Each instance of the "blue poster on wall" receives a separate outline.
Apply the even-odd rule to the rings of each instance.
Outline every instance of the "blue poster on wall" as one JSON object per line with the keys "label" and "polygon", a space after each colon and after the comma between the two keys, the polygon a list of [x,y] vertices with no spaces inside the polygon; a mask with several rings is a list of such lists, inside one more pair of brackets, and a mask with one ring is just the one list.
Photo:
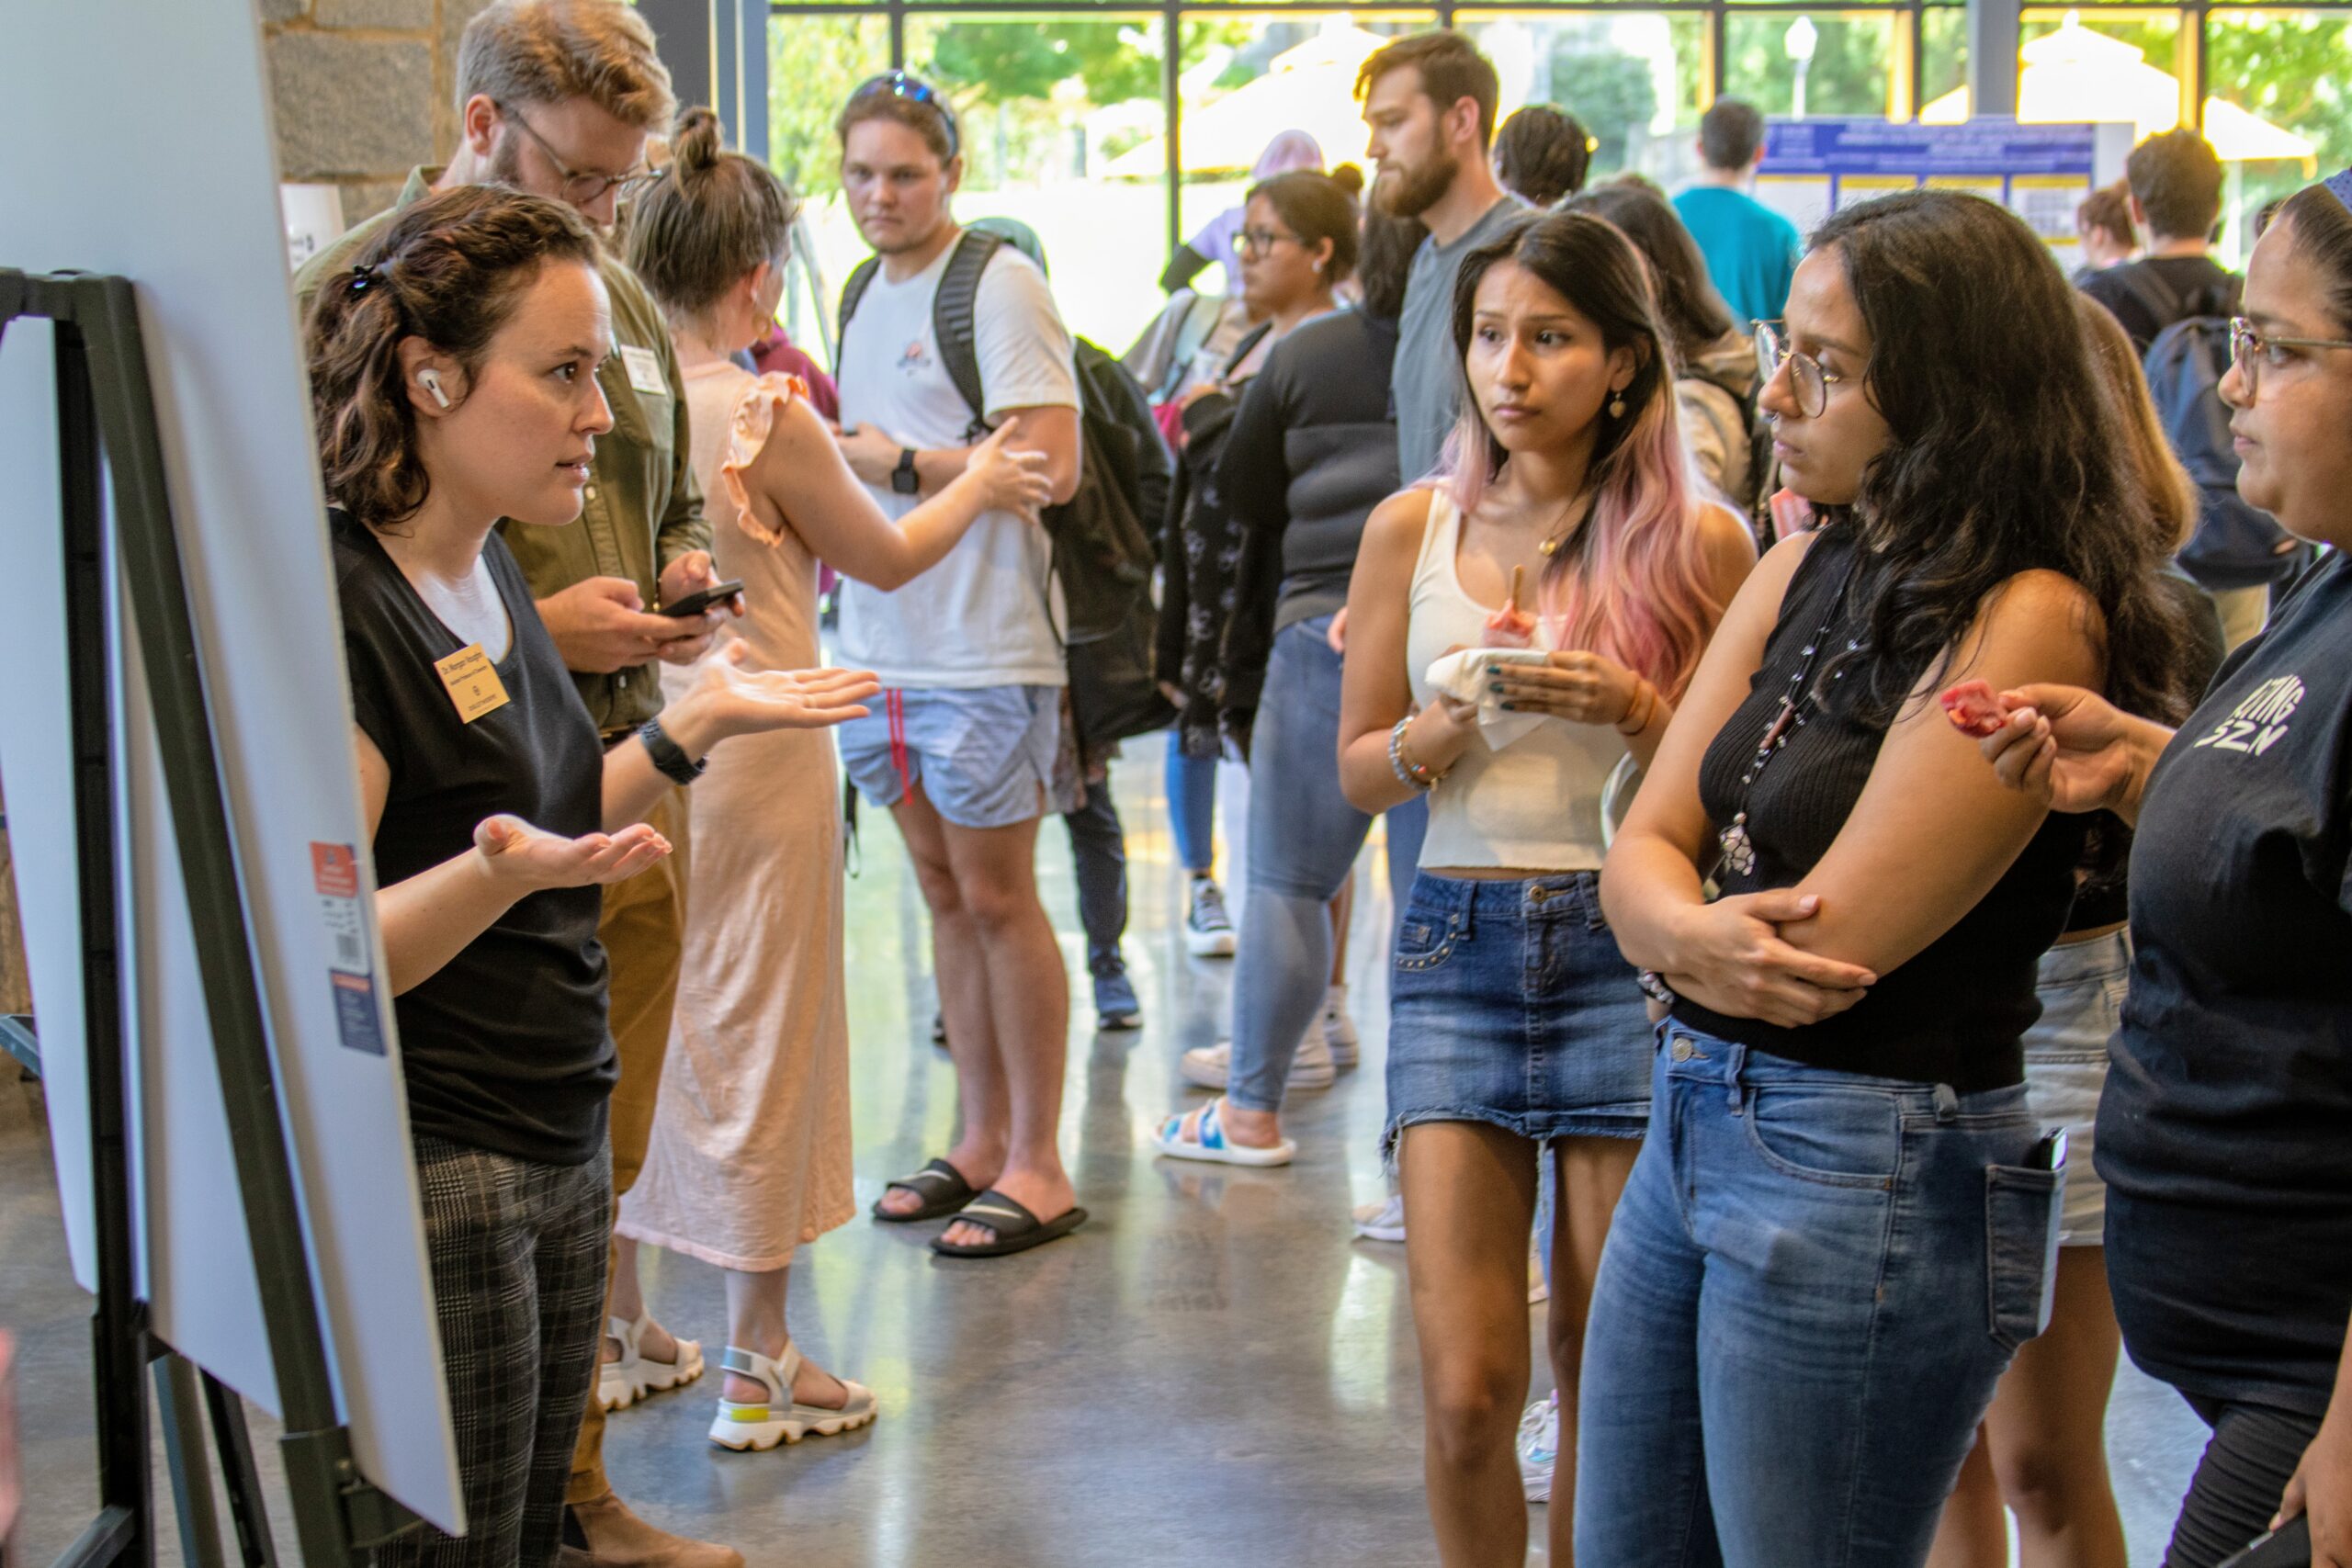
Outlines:
{"label": "blue poster on wall", "polygon": [[2095,186],[2120,176],[2133,132],[2131,125],[2020,124],[2011,119],[1982,118],[1953,124],[1894,123],[1874,118],[1810,118],[1770,121],[1754,196],[1807,233],[1831,213],[1860,201],[1921,187],[1969,190],[2018,212],[2048,242],[2064,265],[2075,261],[2075,210]]}

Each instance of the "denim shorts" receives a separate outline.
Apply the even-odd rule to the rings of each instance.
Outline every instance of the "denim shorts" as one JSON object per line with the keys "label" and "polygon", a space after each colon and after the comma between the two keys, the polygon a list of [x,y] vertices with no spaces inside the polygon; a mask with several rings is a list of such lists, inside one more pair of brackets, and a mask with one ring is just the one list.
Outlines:
{"label": "denim shorts", "polygon": [[2109,1068],[2109,1043],[2119,1026],[2132,961],[2129,935],[2120,931],[2104,937],[2049,950],[2040,962],[2037,993],[2044,1010],[2023,1040],[2029,1110],[2044,1130],[2064,1130],[2069,1145],[2060,1240],[2061,1246],[2102,1246],[2107,1188],[2093,1169],[2094,1123]]}
{"label": "denim shorts", "polygon": [[998,829],[1068,809],[1075,804],[1056,783],[1062,734],[1060,687],[1007,685],[970,689],[893,688],[868,701],[869,716],[842,724],[838,730],[839,753],[851,783],[864,796],[885,808],[894,807],[916,781],[944,820],[967,829]]}
{"label": "denim shorts", "polygon": [[1427,1122],[1483,1122],[1539,1143],[1572,1136],[1640,1137],[1647,1125],[1653,1035],[1634,972],[1624,961],[1600,911],[1597,872],[1560,873],[1514,880],[1462,880],[1420,872],[1398,924],[1391,976],[1385,1157],[1391,1158],[1403,1128]]}

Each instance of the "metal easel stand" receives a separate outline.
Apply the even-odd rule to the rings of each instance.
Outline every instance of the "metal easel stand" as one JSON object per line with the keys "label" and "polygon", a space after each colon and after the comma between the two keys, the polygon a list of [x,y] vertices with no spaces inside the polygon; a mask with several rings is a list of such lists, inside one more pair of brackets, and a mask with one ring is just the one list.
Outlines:
{"label": "metal easel stand", "polygon": [[[282,1454],[302,1559],[309,1568],[343,1568],[416,1525],[416,1517],[359,1475],[336,1407],[270,1054],[209,703],[166,485],[163,452],[132,285],[126,277],[0,269],[0,332],[21,316],[54,323],[71,723],[99,1292],[94,1320],[100,1512],[55,1568],[153,1568],[146,1365],[160,1357],[168,1460],[192,1564],[220,1561],[197,1406],[199,1386],[221,1455],[242,1559],[248,1568],[275,1568],[269,1532],[238,1396],[155,1341],[134,1290],[127,1048],[116,871],[113,651],[118,638],[136,635],[153,696],[153,717],[283,1419]],[[118,576],[129,593],[130,626],[113,625],[113,582]],[[112,520],[102,500],[102,465],[111,483]]]}

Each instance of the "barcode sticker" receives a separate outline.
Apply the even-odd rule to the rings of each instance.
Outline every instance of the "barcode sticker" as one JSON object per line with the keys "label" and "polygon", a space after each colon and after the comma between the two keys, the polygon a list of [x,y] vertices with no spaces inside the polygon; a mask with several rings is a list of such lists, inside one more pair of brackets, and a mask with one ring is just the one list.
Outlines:
{"label": "barcode sticker", "polygon": [[365,978],[372,975],[372,951],[361,900],[356,852],[352,846],[313,841],[311,845],[315,886],[330,942],[330,967],[337,973]]}

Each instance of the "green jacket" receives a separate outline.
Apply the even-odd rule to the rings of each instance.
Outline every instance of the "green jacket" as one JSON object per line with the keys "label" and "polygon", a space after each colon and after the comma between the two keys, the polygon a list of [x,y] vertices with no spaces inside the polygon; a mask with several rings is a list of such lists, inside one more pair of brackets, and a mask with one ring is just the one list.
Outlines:
{"label": "green jacket", "polygon": [[[648,608],[656,604],[659,572],[673,559],[710,545],[710,529],[690,459],[687,409],[679,369],[662,314],[642,285],[621,261],[606,252],[598,265],[610,299],[616,351],[598,374],[612,412],[615,428],[597,439],[581,519],[574,526],[552,527],[498,525],[536,596],[543,599],[592,576],[617,577],[634,581]],[[599,730],[609,733],[631,728],[660,712],[662,702],[657,662],[607,674],[574,671],[574,680]],[[298,302],[304,320],[318,287],[352,265],[354,255],[397,211],[428,196],[440,169],[418,168],[413,172],[393,208],[357,226],[309,260],[295,276]],[[667,394],[637,391],[630,381],[620,346],[639,346],[655,355],[667,385]]]}

